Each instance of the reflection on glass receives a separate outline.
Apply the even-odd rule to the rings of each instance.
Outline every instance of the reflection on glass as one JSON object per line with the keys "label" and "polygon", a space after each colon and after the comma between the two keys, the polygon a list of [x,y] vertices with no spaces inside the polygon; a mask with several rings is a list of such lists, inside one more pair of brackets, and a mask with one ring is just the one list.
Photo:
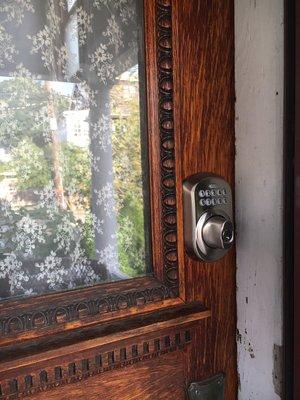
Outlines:
{"label": "reflection on glass", "polygon": [[0,238],[0,299],[22,295],[34,295],[55,290],[63,290],[146,274],[143,185],[140,116],[138,34],[141,30],[139,21],[141,17],[139,0],[11,0],[0,3]]}

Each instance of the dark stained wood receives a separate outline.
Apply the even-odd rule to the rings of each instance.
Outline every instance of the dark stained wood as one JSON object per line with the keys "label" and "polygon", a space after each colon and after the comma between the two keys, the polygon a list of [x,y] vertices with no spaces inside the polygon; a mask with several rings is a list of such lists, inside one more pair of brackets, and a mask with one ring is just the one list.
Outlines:
{"label": "dark stained wood", "polygon": [[300,393],[300,382],[298,378],[300,373],[300,346],[298,338],[300,333],[300,295],[294,288],[299,286],[300,280],[299,268],[300,264],[300,250],[298,245],[300,238],[300,212],[299,204],[296,211],[295,201],[297,190],[299,195],[299,189],[295,184],[300,175],[300,127],[299,112],[296,112],[295,104],[296,96],[298,111],[300,110],[300,19],[300,11],[299,2],[292,0],[285,0],[284,5],[284,51],[285,55],[284,66],[284,182],[283,235],[283,247],[284,251],[283,258],[283,330],[283,373],[282,377],[283,387],[283,393],[282,398],[288,399],[297,398],[297,394]]}
{"label": "dark stained wood", "polygon": [[32,400],[38,399],[45,400],[85,400],[88,398],[90,400],[151,400],[155,399],[160,400],[184,400],[187,375],[185,367],[187,360],[186,354],[182,351],[166,354],[161,357],[144,361],[143,363],[131,365],[121,371],[116,369],[108,374],[89,378],[86,386],[81,382],[75,383],[68,387],[68,391],[65,391],[63,387],[42,393],[31,397]]}
{"label": "dark stained wood", "polygon": [[156,5],[154,0],[149,2],[144,2],[145,12],[144,20],[145,30],[145,38],[147,38],[145,45],[146,71],[147,93],[147,129],[148,127],[150,171],[149,175],[150,179],[150,188],[153,188],[150,192],[151,211],[152,245],[153,252],[152,256],[153,262],[153,268],[156,276],[161,280],[163,276],[162,272],[159,267],[162,262],[162,255],[161,240],[162,228],[160,219],[162,207],[161,201],[157,198],[156,191],[160,186],[160,138],[158,134],[159,130],[159,120],[157,98],[158,100],[158,88],[157,79],[158,73],[156,51],[156,29],[154,23],[156,20]]}
{"label": "dark stained wood", "polygon": [[[150,173],[151,200],[152,246],[155,250],[153,254],[153,265],[155,276],[172,288],[174,293],[178,294],[179,274],[178,270],[179,266],[178,257],[177,234],[176,179],[175,163],[174,136],[173,95],[173,59],[171,2],[165,1],[145,1],[146,59],[146,64],[148,99],[148,125],[149,143]],[[180,292],[184,289],[181,284]]]}
{"label": "dark stained wood", "polygon": [[40,341],[34,345],[33,344],[25,345],[19,348],[17,356],[15,353],[15,346],[0,349],[0,372],[1,376],[13,368],[18,368],[24,365],[31,365],[38,362],[47,361],[68,355],[71,355],[84,349],[90,349],[119,341],[152,333],[156,333],[162,330],[171,329],[196,322],[210,317],[211,313],[209,310],[205,310],[200,303],[188,303],[179,307],[177,306],[163,312],[158,312],[143,316],[137,315],[123,321],[121,320],[110,323],[103,324],[93,329],[86,329],[72,335]]}
{"label": "dark stained wood", "polygon": [[[207,318],[209,313],[187,315],[183,320],[172,320],[143,327],[134,331],[130,331],[112,335],[84,342],[80,345],[74,345],[32,356],[26,357],[18,361],[3,363],[2,368],[0,386],[3,399],[8,400],[8,396],[17,393],[22,396],[52,389],[57,386],[62,386],[86,379],[99,374],[106,374],[115,369],[126,368],[130,365],[141,362],[189,347],[190,349],[196,345],[194,332],[197,325],[201,324],[203,319]],[[166,390],[163,386],[162,393]],[[189,362],[190,357],[185,361]],[[187,366],[186,371],[190,370]],[[28,388],[28,380],[30,383]]]}
{"label": "dark stained wood", "polygon": [[[178,298],[169,298],[164,299],[165,287],[154,278],[140,278],[121,282],[118,284],[108,284],[108,291],[101,287],[101,291],[98,297],[89,297],[89,301],[85,297],[85,293],[80,293],[80,299],[76,298],[76,302],[65,303],[62,307],[63,293],[57,294],[53,301],[51,298],[46,308],[44,301],[39,304],[37,299],[31,299],[20,309],[18,303],[15,311],[10,305],[11,318],[5,320],[7,325],[10,329],[0,340],[0,346],[6,346],[14,344],[36,340],[41,337],[48,337],[55,334],[65,333],[80,329],[97,324],[129,317],[138,313],[142,315],[161,309],[182,304],[182,300]],[[76,310],[74,321],[70,316],[69,310]],[[111,305],[107,302],[108,295],[112,302]],[[30,328],[25,330],[27,321]],[[49,319],[53,319],[52,323],[48,324]],[[6,313],[5,307],[2,313]],[[138,291],[135,289],[138,284]],[[112,286],[115,290],[111,291]],[[34,330],[32,327],[34,322]]]}
{"label": "dark stained wood", "polygon": [[300,292],[298,288],[300,281],[300,250],[299,246],[300,240],[300,188],[299,184],[300,176],[300,117],[299,113],[300,107],[300,27],[300,6],[299,2],[295,1],[294,6],[295,41],[294,66],[294,82],[295,86],[294,91],[294,127],[294,152],[293,191],[294,189],[293,220],[294,225],[293,228],[293,284],[292,288],[288,288],[293,291],[293,301],[292,305],[293,309],[293,331],[292,335],[293,345],[293,357],[292,361],[293,375],[292,381],[294,398],[296,399],[299,397],[300,389],[300,382],[299,378],[300,366],[300,345],[299,341],[300,329]]}
{"label": "dark stained wood", "polygon": [[[181,185],[184,178],[198,172],[211,172],[219,174],[229,181],[234,192],[234,104],[235,100],[234,85],[234,17],[233,0],[200,1],[182,0],[173,0],[174,41],[174,95],[176,159],[177,187],[177,209],[178,221],[182,221],[182,204]],[[202,344],[195,349],[199,354],[195,378],[200,380],[221,371],[226,373],[226,400],[235,399],[237,394],[236,355],[235,333],[236,329],[235,270],[235,252],[233,248],[224,258],[214,263],[206,263],[194,260],[185,255],[184,259],[187,301],[200,300],[212,311],[212,318],[208,321],[205,331],[198,332],[198,342]],[[183,231],[181,223],[178,228],[178,245],[183,247]],[[201,363],[204,356],[206,364]]]}

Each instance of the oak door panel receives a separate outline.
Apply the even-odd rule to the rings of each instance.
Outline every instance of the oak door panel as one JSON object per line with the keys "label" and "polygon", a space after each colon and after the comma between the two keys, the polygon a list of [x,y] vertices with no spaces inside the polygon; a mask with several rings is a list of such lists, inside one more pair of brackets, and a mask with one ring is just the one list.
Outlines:
{"label": "oak door panel", "polygon": [[[173,0],[174,55],[174,99],[175,143],[179,143],[175,155],[177,162],[177,201],[178,222],[183,220],[181,207],[182,201],[182,180],[191,175],[200,172],[211,172],[222,176],[229,182],[234,193],[235,121],[234,106],[235,102],[234,79],[234,0],[218,0],[214,1],[196,0]],[[235,280],[236,268],[234,247],[224,257],[213,264],[197,261],[184,254],[186,292],[187,301],[200,300],[212,313],[212,317],[209,321],[205,332],[199,333],[198,340],[204,348],[198,347],[199,355],[199,363],[196,369],[196,380],[201,380],[222,371],[226,373],[225,400],[235,399],[237,394],[236,349],[236,287]],[[204,349],[207,365],[203,371],[200,354]],[[178,223],[178,237],[183,238],[183,227]],[[183,240],[179,239],[179,247],[184,247]]]}
{"label": "oak door panel", "polygon": [[186,382],[185,369],[186,357],[183,351],[179,351],[171,353],[136,364],[134,364],[122,369],[118,369],[99,375],[91,377],[88,380],[80,381],[69,386],[54,389],[50,391],[40,393],[31,397],[34,400],[59,400],[63,399],[68,400],[102,400],[117,400],[121,399],[126,400],[149,400],[153,399],[162,400],[167,400],[172,399],[181,400],[185,399],[185,390]]}

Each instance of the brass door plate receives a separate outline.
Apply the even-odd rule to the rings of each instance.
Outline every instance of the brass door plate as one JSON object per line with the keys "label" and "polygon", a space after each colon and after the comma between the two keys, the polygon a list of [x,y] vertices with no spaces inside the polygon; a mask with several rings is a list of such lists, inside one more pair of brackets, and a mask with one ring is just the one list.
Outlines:
{"label": "brass door plate", "polygon": [[195,382],[191,383],[188,389],[188,400],[224,400],[225,375],[222,373],[219,374],[206,380],[199,382]]}

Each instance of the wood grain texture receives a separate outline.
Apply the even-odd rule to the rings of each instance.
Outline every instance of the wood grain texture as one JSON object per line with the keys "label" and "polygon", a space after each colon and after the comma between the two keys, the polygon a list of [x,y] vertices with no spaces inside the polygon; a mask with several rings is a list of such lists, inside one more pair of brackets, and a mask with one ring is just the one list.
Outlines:
{"label": "wood grain texture", "polygon": [[[184,0],[173,0],[173,17],[174,31],[173,35],[174,51],[174,97],[175,143],[181,143],[176,149],[177,175],[181,178],[177,182],[178,204],[177,208],[178,220],[182,220],[182,202],[181,189],[182,179],[197,172],[212,172],[223,176],[234,187],[234,100],[234,19],[233,0],[198,1]],[[237,395],[236,351],[235,335],[236,325],[235,276],[235,252],[233,248],[224,258],[214,263],[207,263],[194,260],[185,255],[186,300],[190,301],[197,299],[202,301],[212,312],[212,318],[206,322],[206,328],[198,331],[197,338],[199,345],[195,351],[198,355],[195,371],[195,379],[200,380],[221,371],[226,373],[226,385],[225,400],[234,400]],[[178,244],[183,247],[183,230],[181,224],[178,228]],[[201,363],[204,358],[205,364]]]}
{"label": "wood grain texture", "polygon": [[45,340],[42,346],[24,345],[19,351],[17,357],[14,353],[14,345],[10,348],[2,349],[0,353],[1,362],[0,367],[0,377],[5,377],[7,373],[31,366],[36,364],[49,363],[62,357],[69,357],[70,359],[80,352],[87,350],[92,353],[96,347],[111,346],[115,343],[147,335],[159,333],[161,331],[174,329],[192,325],[204,319],[209,318],[211,314],[209,310],[203,310],[199,303],[194,303],[171,309],[162,313],[158,312],[144,317],[137,316],[125,321],[118,321],[100,326],[92,330],[85,330],[79,335],[70,335],[63,340],[58,339],[49,343]]}
{"label": "wood grain texture", "polygon": [[199,302],[172,308],[165,313],[158,312],[143,318],[139,316],[132,318],[125,323],[121,321],[109,324],[105,327],[101,326],[93,331],[82,332],[82,338],[74,337],[66,337],[64,342],[60,341],[49,343],[44,343],[43,347],[25,346],[18,352],[17,359],[14,353],[14,348],[2,350],[0,354],[1,361],[0,368],[0,400],[8,400],[12,396],[20,398],[47,390],[84,380],[98,374],[107,373],[115,369],[123,368],[133,364],[163,355],[184,348],[192,342],[196,327],[206,319],[210,317],[210,311],[204,310]]}
{"label": "wood grain texture", "polygon": [[[26,359],[22,360],[23,366],[17,366],[15,371],[8,366],[8,370],[1,373],[0,394],[0,400],[8,400],[12,398],[22,398],[33,394],[51,390],[56,387],[81,382],[81,387],[85,386],[83,381],[88,379],[86,386],[88,388],[85,394],[90,394],[90,389],[89,382],[92,376],[107,373],[109,376],[114,369],[122,369],[134,364],[163,356],[168,353],[175,352],[184,348],[192,342],[193,327],[190,323],[190,328],[180,328],[164,330],[150,333],[145,331],[144,334],[136,337],[128,337],[120,341],[109,343],[103,343],[98,345],[80,349],[71,355],[67,354],[56,355],[56,357],[42,360],[36,363],[31,361],[26,365]],[[164,393],[165,387],[160,387],[161,393]],[[178,367],[170,364],[170,368]],[[115,387],[117,392],[119,387]],[[66,394],[68,389],[64,389]],[[62,353],[66,350],[62,349]],[[131,394],[126,392],[128,396]],[[72,393],[72,386],[70,390]]]}
{"label": "wood grain texture", "polygon": [[166,354],[158,358],[145,361],[142,363],[132,365],[123,370],[114,370],[108,374],[92,377],[88,381],[88,388],[80,382],[74,384],[68,387],[67,392],[61,387],[32,396],[31,399],[48,400],[85,400],[88,398],[90,400],[151,400],[155,399],[160,400],[185,400],[186,375],[185,366],[187,363],[187,358],[185,352],[181,350],[173,353]]}
{"label": "wood grain texture", "polygon": [[174,141],[173,70],[172,1],[154,0],[145,2],[146,59],[148,110],[149,155],[150,161],[151,212],[152,232],[152,246],[155,250],[153,254],[153,266],[156,276],[170,288],[174,294],[179,295],[179,267],[177,237],[176,177]]}
{"label": "wood grain texture", "polygon": [[[107,294],[102,286],[97,297],[90,297],[87,293],[87,299],[84,293],[80,293],[80,298],[76,296],[73,302],[67,302],[64,298],[63,293],[58,294],[54,302],[50,298],[45,309],[45,302],[35,298],[24,304],[24,310],[18,303],[15,310],[11,307],[11,314],[7,315],[7,311],[3,308],[4,317],[0,320],[3,336],[0,335],[0,345],[4,346],[36,340],[41,337],[50,337],[56,334],[65,333],[106,322],[129,317],[138,313],[143,314],[181,304],[182,300],[172,297],[170,292],[167,288],[154,278],[141,278],[143,279],[125,281],[120,283],[115,289]],[[138,283],[138,290],[135,288]]]}

